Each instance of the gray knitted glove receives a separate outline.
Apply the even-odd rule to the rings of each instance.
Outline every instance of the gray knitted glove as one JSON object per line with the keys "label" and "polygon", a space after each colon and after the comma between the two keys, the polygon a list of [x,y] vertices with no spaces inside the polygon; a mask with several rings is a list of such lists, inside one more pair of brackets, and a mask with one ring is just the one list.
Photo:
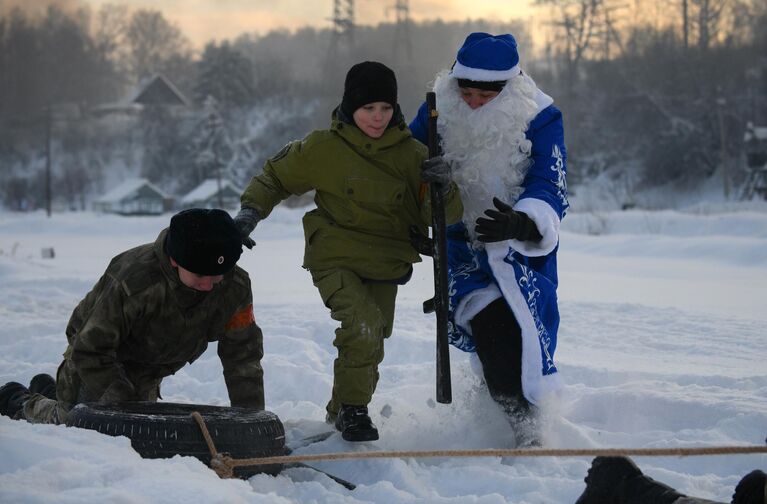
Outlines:
{"label": "gray knitted glove", "polygon": [[444,196],[450,189],[451,183],[451,165],[440,156],[436,156],[425,160],[424,160],[421,166],[421,180],[428,183],[436,183]]}
{"label": "gray knitted glove", "polygon": [[262,219],[256,209],[247,206],[242,208],[234,218],[233,220],[239,231],[241,236],[243,245],[250,249],[256,244],[254,240],[249,237],[255,228],[258,222]]}

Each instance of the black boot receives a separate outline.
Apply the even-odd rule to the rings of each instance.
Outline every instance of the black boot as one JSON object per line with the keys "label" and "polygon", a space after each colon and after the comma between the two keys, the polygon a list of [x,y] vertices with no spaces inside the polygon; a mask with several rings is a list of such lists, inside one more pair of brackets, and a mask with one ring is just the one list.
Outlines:
{"label": "black boot", "polygon": [[541,446],[537,409],[526,400],[523,393],[521,376],[522,372],[521,362],[522,348],[521,329],[506,301],[500,297],[480,311],[471,321],[471,325],[477,353],[482,364],[484,379],[491,397],[501,406],[509,419],[515,439],[515,447],[520,448],[528,448]]}
{"label": "black boot", "polygon": [[14,419],[20,419],[24,403],[28,400],[31,395],[28,389],[20,383],[14,382],[8,382],[0,388],[0,415],[7,416]]}
{"label": "black boot", "polygon": [[50,399],[56,400],[56,383],[54,378],[50,375],[41,373],[33,377],[30,382],[29,389],[30,394],[38,393]]}
{"label": "black boot", "polygon": [[767,504],[767,475],[762,470],[755,470],[743,477],[736,487],[732,500],[732,504]]}
{"label": "black boot", "polygon": [[536,407],[532,405],[522,397],[518,398],[513,398],[498,396],[494,398],[507,416],[512,429],[515,442],[514,447],[522,449],[528,448],[541,447],[539,411]]}
{"label": "black boot", "polygon": [[372,422],[368,414],[368,410],[366,406],[342,405],[335,422],[336,429],[342,432],[342,438],[347,441],[357,442],[364,441],[371,441],[379,439],[378,431],[376,427]]}
{"label": "black boot", "polygon": [[642,476],[641,470],[629,459],[624,457],[609,457],[599,456],[594,459],[585,479],[586,488],[575,504],[617,504],[621,502],[617,497],[616,492],[617,487],[627,479]]}
{"label": "black boot", "polygon": [[593,460],[592,465],[585,480],[587,484],[586,488],[575,504],[671,504],[684,495],[677,492],[672,488],[645,475],[641,471],[628,457],[597,457]]}
{"label": "black boot", "polygon": [[511,413],[507,413],[514,432],[515,440],[515,447],[521,449],[542,447],[542,443],[541,438],[539,412],[534,406],[527,405],[527,407],[519,408],[515,411]]}
{"label": "black boot", "polygon": [[617,502],[624,504],[644,504],[648,503],[659,504],[672,504],[680,498],[686,496],[678,492],[670,486],[657,481],[650,477],[641,473],[641,470],[638,475],[630,476],[617,485],[616,490]]}

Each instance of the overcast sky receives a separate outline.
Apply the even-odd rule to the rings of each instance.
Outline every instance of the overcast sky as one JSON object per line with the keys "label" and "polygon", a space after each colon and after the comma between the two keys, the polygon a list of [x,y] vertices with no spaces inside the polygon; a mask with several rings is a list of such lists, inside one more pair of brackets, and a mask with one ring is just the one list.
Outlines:
{"label": "overcast sky", "polygon": [[[270,30],[281,27],[292,29],[302,26],[327,27],[333,10],[333,0],[80,0],[97,8],[106,3],[126,4],[134,8],[148,8],[161,10],[169,20],[178,25],[197,48],[209,40],[231,38],[243,32],[265,33]],[[529,18],[534,11],[529,0],[410,0],[410,17],[415,21],[438,18],[445,20],[460,20],[482,18],[506,22],[513,18]],[[355,21],[360,24],[374,24],[395,19],[394,0],[355,0]],[[21,0],[0,0],[0,3],[17,2]],[[62,3],[74,3],[78,0],[62,0]]]}

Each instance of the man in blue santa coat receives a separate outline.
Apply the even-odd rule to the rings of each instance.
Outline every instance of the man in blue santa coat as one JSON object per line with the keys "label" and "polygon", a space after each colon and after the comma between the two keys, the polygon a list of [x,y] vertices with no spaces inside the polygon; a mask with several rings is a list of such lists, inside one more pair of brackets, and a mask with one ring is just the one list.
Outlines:
{"label": "man in blue santa coat", "polygon": [[[460,190],[464,210],[463,221],[448,228],[448,251],[450,308],[449,339],[454,346],[468,352],[476,352],[491,396],[507,412],[514,428],[517,446],[539,445],[538,407],[559,393],[562,383],[554,362],[559,320],[556,291],[558,282],[556,262],[560,223],[568,207],[566,181],[566,152],[561,112],[553,105],[553,99],[540,90],[529,76],[520,70],[517,44],[512,34],[471,33],[460,48],[452,68],[438,73],[434,85],[437,101],[441,157],[431,159],[425,169],[436,174],[449,173]],[[415,138],[427,142],[427,111],[424,103],[410,126]]]}

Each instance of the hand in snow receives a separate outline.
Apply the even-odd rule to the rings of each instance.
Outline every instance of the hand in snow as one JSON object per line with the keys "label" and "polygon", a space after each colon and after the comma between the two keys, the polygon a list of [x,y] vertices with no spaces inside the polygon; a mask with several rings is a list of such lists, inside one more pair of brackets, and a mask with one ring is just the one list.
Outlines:
{"label": "hand in snow", "polygon": [[251,250],[255,245],[255,241],[249,237],[252,232],[261,218],[257,211],[253,208],[249,207],[242,207],[233,220],[239,231],[244,245]]}
{"label": "hand in snow", "polygon": [[490,219],[481,217],[476,220],[475,230],[478,235],[478,240],[487,243],[513,239],[521,241],[529,241],[538,242],[543,239],[534,222],[527,214],[513,210],[510,206],[496,198],[493,198],[493,203],[497,210],[489,209],[484,212]]}

